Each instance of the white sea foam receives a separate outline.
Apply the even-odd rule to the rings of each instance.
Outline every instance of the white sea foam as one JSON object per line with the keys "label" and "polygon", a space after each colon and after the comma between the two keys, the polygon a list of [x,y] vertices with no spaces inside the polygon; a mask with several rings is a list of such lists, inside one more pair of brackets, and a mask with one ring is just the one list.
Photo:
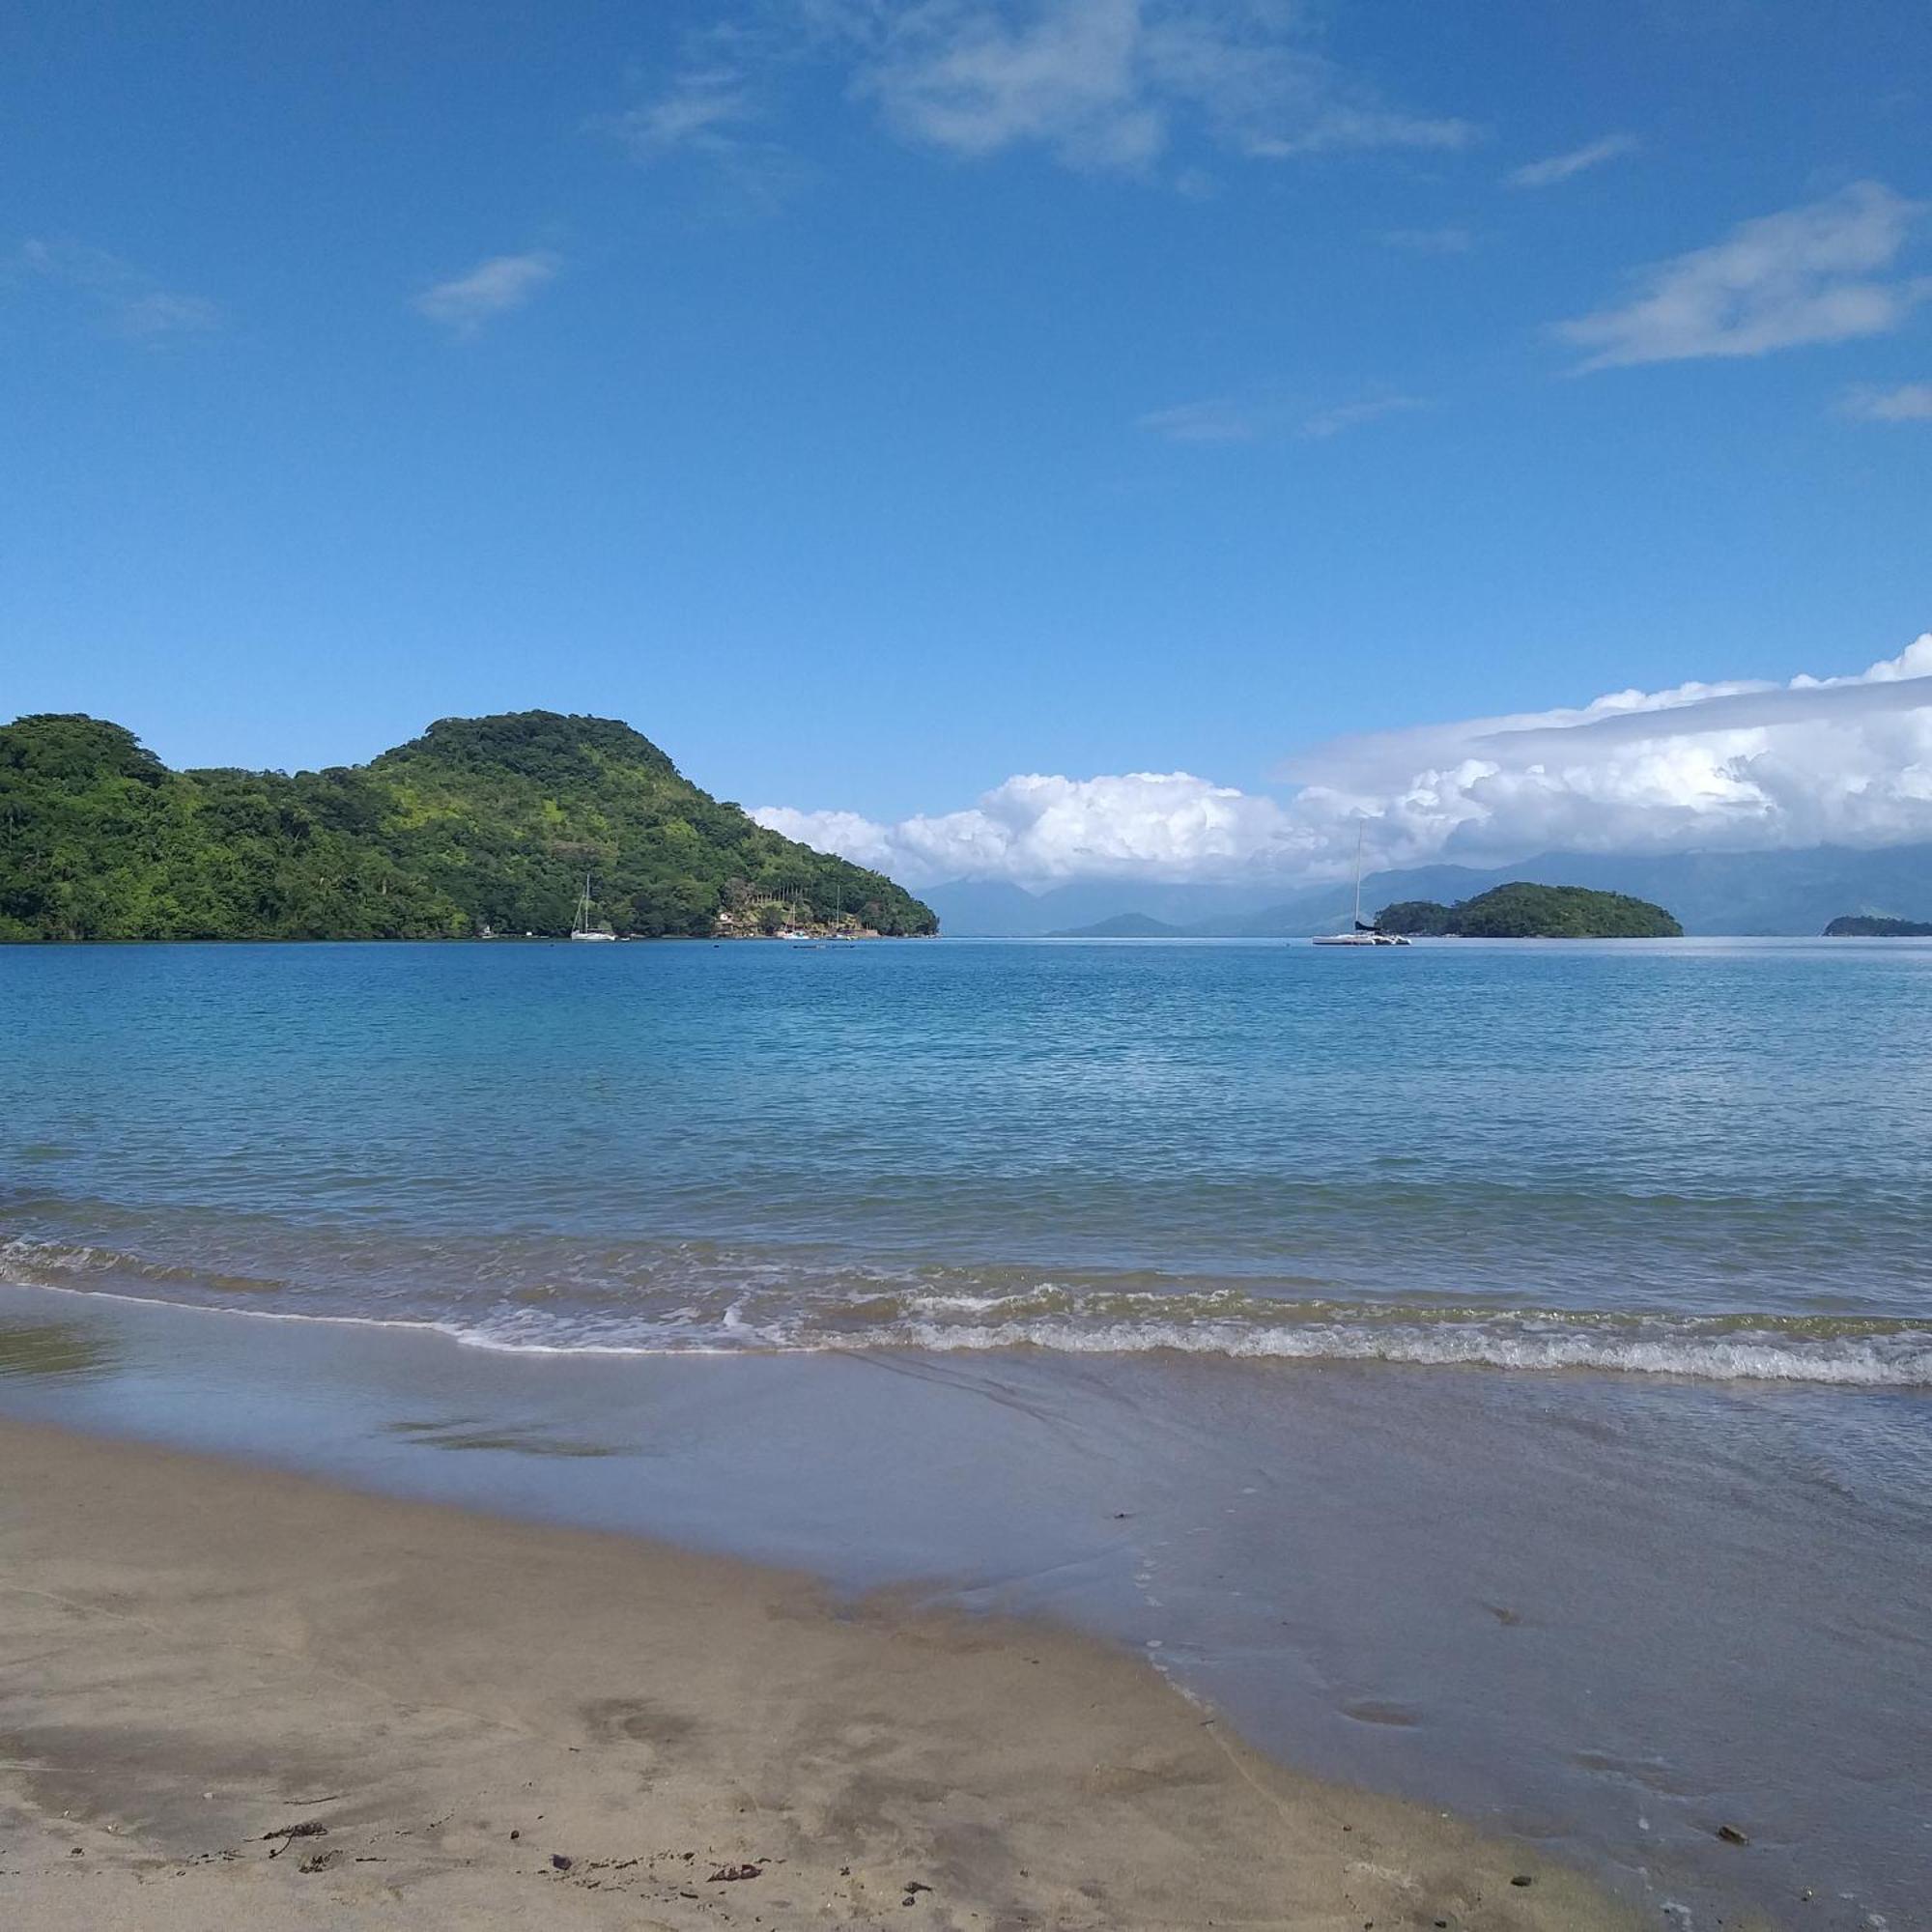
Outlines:
{"label": "white sea foam", "polygon": [[1485,1323],[1407,1329],[1379,1323],[1251,1326],[1230,1323],[1000,1321],[973,1327],[922,1321],[848,1339],[847,1346],[910,1347],[946,1351],[1031,1348],[1080,1354],[1119,1354],[1165,1351],[1240,1358],[1359,1361],[1537,1371],[1594,1370],[1732,1380],[1794,1381],[1869,1387],[1932,1386],[1932,1330],[1876,1339],[1800,1340],[1747,1330],[1719,1336],[1682,1334],[1609,1336],[1594,1332],[1516,1325],[1504,1314]]}
{"label": "white sea foam", "polygon": [[1847,1316],[1688,1316],[1435,1303],[1282,1300],[1225,1287],[1192,1292],[1077,1288],[1051,1281],[996,1293],[923,1290],[894,1293],[875,1281],[832,1297],[775,1286],[741,1290],[713,1311],[687,1300],[668,1307],[590,1311],[566,1304],[389,1312],[261,1306],[231,1297],[233,1279],[139,1262],[105,1250],[14,1238],[0,1242],[0,1283],[49,1293],[87,1295],[241,1319],[419,1332],[499,1354],[640,1356],[912,1350],[938,1352],[1031,1350],[1080,1355],[1188,1354],[1193,1356],[1485,1368],[1533,1373],[1594,1371],[1732,1381],[1801,1382],[1853,1388],[1932,1387],[1932,1326]]}

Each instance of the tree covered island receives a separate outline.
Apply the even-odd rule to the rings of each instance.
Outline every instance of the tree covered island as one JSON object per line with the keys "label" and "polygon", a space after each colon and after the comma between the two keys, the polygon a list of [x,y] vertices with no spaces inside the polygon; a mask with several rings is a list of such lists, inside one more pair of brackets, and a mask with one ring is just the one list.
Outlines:
{"label": "tree covered island", "polygon": [[1375,922],[1378,930],[1396,935],[1492,938],[1655,938],[1683,936],[1678,921],[1660,906],[1629,895],[1576,887],[1511,882],[1451,906],[1426,900],[1400,901],[1384,908]]}
{"label": "tree covered island", "polygon": [[534,711],[445,721],[364,765],[297,773],[169,769],[124,727],[83,715],[36,714],[0,728],[0,940],[413,939],[568,933],[586,873],[592,877],[594,922],[625,936],[752,936],[797,928],[823,933],[914,935],[937,930],[933,912],[884,876],[781,837],[690,782],[657,746],[619,721]]}
{"label": "tree covered island", "polygon": [[1824,929],[1824,936],[1900,937],[1932,937],[1932,923],[1887,916],[1849,915],[1833,919]]}

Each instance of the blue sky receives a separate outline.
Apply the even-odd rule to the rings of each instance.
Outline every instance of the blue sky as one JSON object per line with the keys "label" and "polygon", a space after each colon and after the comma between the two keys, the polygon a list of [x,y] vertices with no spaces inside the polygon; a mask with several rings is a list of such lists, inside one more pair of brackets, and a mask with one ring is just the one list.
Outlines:
{"label": "blue sky", "polygon": [[[362,758],[442,714],[540,705],[628,717],[719,794],[850,820],[794,821],[902,867],[913,847],[873,834],[968,809],[1013,775],[1189,774],[1238,805],[1280,806],[1369,734],[1584,706],[1601,694],[1845,676],[1902,652],[1932,620],[1931,15],[1919,7],[1762,0],[720,0],[720,4],[15,4],[0,31],[1,710],[85,709],[130,724],[171,761],[299,766]],[[1146,787],[1122,825],[1090,823],[1028,876],[1142,863]],[[1188,798],[1170,867],[1315,864],[1334,841],[1187,853]],[[1385,816],[1406,781],[1388,765],[1330,814]],[[1918,738],[1857,753],[1915,798]],[[1456,813],[1388,857],[1481,844]],[[1932,836],[1895,813],[1851,837]],[[1794,818],[1723,818],[1789,843]]]}

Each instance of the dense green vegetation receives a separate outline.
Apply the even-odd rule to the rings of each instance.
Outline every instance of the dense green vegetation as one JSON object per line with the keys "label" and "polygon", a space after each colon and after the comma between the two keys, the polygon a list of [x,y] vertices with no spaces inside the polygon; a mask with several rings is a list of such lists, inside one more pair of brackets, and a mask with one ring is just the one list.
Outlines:
{"label": "dense green vegetation", "polygon": [[533,712],[447,721],[364,766],[291,774],[169,770],[123,727],[77,714],[26,716],[0,729],[0,940],[136,939],[385,939],[568,932],[585,871],[593,874],[597,919],[621,933],[653,936],[772,931],[790,924],[909,935],[936,929],[931,911],[883,876],[784,838],[688,782],[655,745],[616,721]]}
{"label": "dense green vegetation", "polygon": [[1555,887],[1514,881],[1450,906],[1427,900],[1401,901],[1384,908],[1376,921],[1378,929],[1390,934],[1502,938],[1575,938],[1678,937],[1683,931],[1677,921],[1661,907],[1629,895],[1576,887]]}
{"label": "dense green vegetation", "polygon": [[1932,922],[1919,922],[1900,918],[1878,916],[1841,916],[1831,921],[1824,930],[1824,936],[1923,937],[1932,937]]}

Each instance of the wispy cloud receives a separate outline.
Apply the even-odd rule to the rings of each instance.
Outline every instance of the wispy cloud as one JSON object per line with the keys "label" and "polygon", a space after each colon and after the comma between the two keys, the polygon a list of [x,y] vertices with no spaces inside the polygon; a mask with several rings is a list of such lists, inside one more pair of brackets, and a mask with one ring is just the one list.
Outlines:
{"label": "wispy cloud", "polygon": [[1751,356],[1785,348],[1880,335],[1897,327],[1916,305],[1932,295],[1932,278],[1886,278],[1924,209],[1879,183],[1856,184],[1820,201],[1745,222],[1718,243],[1671,258],[1640,273],[1637,295],[1629,302],[1557,325],[1558,337],[1588,353],[1583,369],[1714,356]]}
{"label": "wispy cloud", "polygon": [[1932,383],[1912,383],[1888,389],[1868,387],[1856,388],[1845,395],[1841,406],[1843,413],[1862,420],[1887,423],[1932,421]]}
{"label": "wispy cloud", "polygon": [[1298,6],[1287,0],[739,0],[735,11],[688,39],[684,71],[664,92],[605,123],[642,160],[687,151],[735,165],[784,152],[776,139],[753,139],[750,125],[775,117],[772,99],[800,69],[836,70],[851,99],[871,104],[889,130],[912,144],[970,159],[1031,147],[1077,170],[1148,174],[1193,193],[1208,179],[1181,144],[1262,161],[1325,151],[1399,148],[1447,150],[1470,145],[1478,131],[1464,120],[1413,113],[1382,100],[1369,85],[1317,51]]}
{"label": "wispy cloud", "polygon": [[601,123],[639,159],[650,160],[681,151],[716,153],[735,150],[741,143],[737,129],[756,118],[757,111],[745,74],[732,67],[713,66],[684,71],[665,92]]}
{"label": "wispy cloud", "polygon": [[1284,400],[1208,399],[1150,412],[1137,419],[1134,427],[1171,441],[1197,444],[1226,444],[1295,437],[1321,440],[1382,418],[1429,407],[1423,399],[1404,394],[1386,393],[1327,407],[1310,413]]}
{"label": "wispy cloud", "polygon": [[1468,228],[1454,225],[1423,228],[1400,228],[1382,232],[1378,238],[1385,246],[1424,255],[1451,255],[1468,253],[1474,246],[1475,237]]}
{"label": "wispy cloud", "polygon": [[1635,154],[1642,146],[1636,136],[1623,132],[1608,135],[1563,153],[1545,157],[1517,168],[1504,178],[1509,185],[1520,188],[1540,188],[1559,185],[1577,175],[1612,160]]}
{"label": "wispy cloud", "polygon": [[219,327],[224,320],[220,307],[211,299],[163,288],[152,276],[118,256],[75,242],[30,240],[22,243],[8,262],[0,263],[0,282],[35,283],[78,297],[92,309],[108,331],[133,341],[156,342],[168,337],[204,332]]}
{"label": "wispy cloud", "polygon": [[1264,432],[1264,418],[1252,408],[1230,400],[1218,399],[1177,406],[1150,412],[1137,419],[1137,428],[1177,442],[1215,443],[1253,440]]}
{"label": "wispy cloud", "polygon": [[728,21],[686,37],[687,64],[665,87],[621,113],[598,117],[591,126],[613,139],[641,166],[662,166],[680,159],[701,165],[732,213],[770,213],[785,204],[812,173],[806,162],[761,126],[771,117],[767,95],[776,72],[796,64],[816,42],[808,18],[806,41],[735,30]]}
{"label": "wispy cloud", "polygon": [[1144,25],[1136,0],[1060,0],[1016,22],[990,6],[905,14],[865,68],[861,80],[896,131],[914,140],[964,156],[986,156],[1018,144],[1040,143],[1075,166],[1142,167],[1158,156],[1168,140],[1168,104],[1147,85],[1141,71]]}
{"label": "wispy cloud", "polygon": [[561,258],[547,250],[488,258],[464,274],[427,288],[411,298],[410,306],[429,320],[447,327],[459,334],[470,335],[495,317],[523,306],[560,270]]}
{"label": "wispy cloud", "polygon": [[1392,415],[1420,410],[1428,406],[1422,398],[1397,394],[1354,401],[1326,409],[1310,415],[1300,424],[1299,433],[1303,438],[1325,439]]}
{"label": "wispy cloud", "polygon": [[1145,170],[1168,150],[1179,127],[1191,125],[1223,149],[1256,158],[1279,158],[1326,150],[1400,147],[1441,149],[1466,146],[1476,131],[1464,121],[1413,115],[1379,101],[1367,87],[1301,42],[1296,14],[1270,0],[1040,0],[1018,6],[994,0],[940,0],[893,11],[861,63],[858,86],[877,100],[890,126],[913,141],[972,157],[1032,144],[1077,168]]}

